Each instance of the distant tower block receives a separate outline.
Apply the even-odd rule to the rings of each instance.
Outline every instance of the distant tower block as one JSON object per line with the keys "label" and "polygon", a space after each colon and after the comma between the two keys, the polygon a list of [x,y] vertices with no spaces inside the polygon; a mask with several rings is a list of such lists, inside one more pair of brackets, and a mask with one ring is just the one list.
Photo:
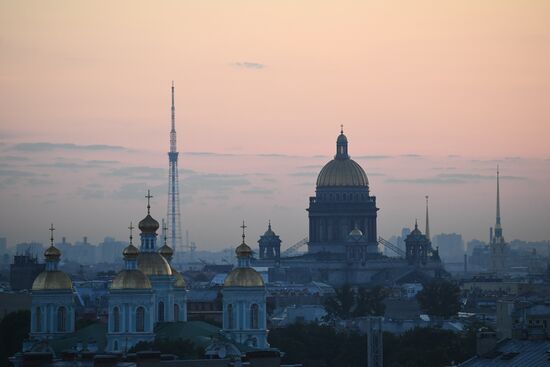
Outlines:
{"label": "distant tower block", "polygon": [[169,246],[170,244],[175,254],[177,250],[182,248],[181,220],[179,194],[178,169],[178,156],[175,123],[174,83],[172,81],[171,94],[172,100],[171,111],[170,151],[168,152],[169,160],[169,181],[168,194],[167,217],[167,226],[168,230],[167,235]]}
{"label": "distant tower block", "polygon": [[491,230],[491,239],[490,243],[491,255],[491,271],[495,273],[502,273],[505,269],[506,263],[506,259],[507,245],[505,241],[503,236],[503,232],[501,223],[500,206],[499,172],[499,169],[497,165],[497,183],[496,214],[496,221],[494,229],[494,234]]}
{"label": "distant tower block", "polygon": [[383,348],[382,321],[382,317],[371,316],[367,318],[367,354],[368,358],[367,363],[367,367],[383,367]]}

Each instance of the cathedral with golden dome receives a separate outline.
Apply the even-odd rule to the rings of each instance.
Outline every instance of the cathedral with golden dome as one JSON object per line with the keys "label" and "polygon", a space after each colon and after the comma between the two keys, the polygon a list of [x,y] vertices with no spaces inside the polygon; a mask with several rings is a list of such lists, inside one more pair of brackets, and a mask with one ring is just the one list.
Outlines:
{"label": "cathedral with golden dome", "polygon": [[[417,278],[425,279],[440,276],[445,272],[436,250],[431,249],[431,242],[426,237],[424,247],[425,259],[420,263],[407,258],[393,258],[385,256],[380,252],[379,245],[382,241],[377,233],[377,215],[378,209],[376,199],[371,193],[369,181],[365,170],[349,155],[349,142],[342,128],[336,140],[336,154],[321,170],[317,177],[315,195],[309,198],[308,216],[309,220],[308,252],[298,256],[279,256],[280,240],[273,232],[270,224],[268,231],[259,239],[260,258],[252,260],[254,265],[269,267],[270,281],[285,281],[301,283],[312,281],[322,281],[338,287],[344,285],[389,284],[406,279]],[[266,249],[271,250],[266,257]]]}
{"label": "cathedral with golden dome", "polygon": [[269,347],[267,340],[267,327],[266,290],[263,278],[256,270],[252,268],[250,263],[253,253],[252,249],[245,243],[245,225],[243,220],[242,243],[236,248],[237,266],[225,278],[222,291],[223,297],[223,335],[234,342],[256,348],[264,349]]}

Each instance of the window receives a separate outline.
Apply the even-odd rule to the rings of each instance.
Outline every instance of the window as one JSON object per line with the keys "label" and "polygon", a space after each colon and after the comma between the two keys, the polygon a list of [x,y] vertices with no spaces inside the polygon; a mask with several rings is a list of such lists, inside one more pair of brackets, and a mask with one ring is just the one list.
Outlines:
{"label": "window", "polygon": [[227,313],[228,329],[233,329],[234,327],[234,321],[233,308],[232,304],[228,304],[230,305],[227,305]]}
{"label": "window", "polygon": [[180,312],[179,308],[179,305],[178,304],[174,304],[174,321],[180,321],[179,310]]}
{"label": "window", "polygon": [[251,329],[258,329],[259,323],[259,308],[257,304],[253,304],[251,307],[250,312],[250,316],[251,318],[250,323]]}
{"label": "window", "polygon": [[59,307],[57,313],[57,330],[58,332],[62,332],[66,331],[66,311],[65,307]]}
{"label": "window", "polygon": [[118,351],[118,341],[115,340],[113,344],[113,349],[114,351]]}
{"label": "window", "polygon": [[41,308],[39,307],[37,307],[35,313],[36,326],[35,327],[36,332],[41,332],[42,330],[41,326],[42,322]]}
{"label": "window", "polygon": [[158,322],[164,322],[164,304],[162,301],[158,303]]}
{"label": "window", "polygon": [[113,332],[120,332],[120,312],[118,307],[114,307],[113,312]]}
{"label": "window", "polygon": [[141,306],[139,306],[136,310],[136,331],[139,332],[144,332],[145,327],[145,311],[143,307]]}

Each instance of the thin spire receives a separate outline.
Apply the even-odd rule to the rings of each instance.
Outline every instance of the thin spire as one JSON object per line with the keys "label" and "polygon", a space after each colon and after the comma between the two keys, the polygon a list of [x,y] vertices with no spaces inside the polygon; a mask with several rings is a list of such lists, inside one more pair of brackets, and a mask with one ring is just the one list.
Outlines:
{"label": "thin spire", "polygon": [[496,226],[500,227],[501,225],[500,206],[500,200],[499,181],[499,165],[497,165],[497,194],[496,213]]}
{"label": "thin spire", "polygon": [[418,229],[418,223],[416,217],[415,220],[415,229]]}
{"label": "thin spire", "polygon": [[428,202],[429,196],[427,195],[425,196],[426,202],[426,217],[425,232],[425,236],[428,238],[426,239],[430,239],[429,219],[428,206]]}
{"label": "thin spire", "polygon": [[177,150],[176,136],[175,121],[175,88],[174,81],[172,81],[171,94],[171,121],[170,142],[170,152],[176,152]]}
{"label": "thin spire", "polygon": [[150,194],[150,190],[148,190],[148,194],[145,196],[147,199],[147,213],[150,214],[150,199],[154,197]]}
{"label": "thin spire", "polygon": [[247,228],[246,224],[245,226],[245,221],[243,220],[242,226],[239,228],[242,228],[242,242],[244,245],[245,241],[245,228]]}
{"label": "thin spire", "polygon": [[54,246],[54,240],[53,233],[55,229],[53,225],[53,223],[52,223],[49,229],[49,230],[51,234],[50,238],[50,242],[51,246]]}
{"label": "thin spire", "polygon": [[128,244],[133,245],[133,231],[134,227],[132,223],[133,222],[130,222],[130,226],[128,227],[130,235],[129,233],[129,239],[130,243]]}
{"label": "thin spire", "polygon": [[268,229],[271,230],[271,222],[272,221],[268,220]]}
{"label": "thin spire", "polygon": [[343,126],[345,125],[341,124],[341,134],[343,134]]}
{"label": "thin spire", "polygon": [[164,235],[163,238],[165,247],[166,245],[167,247],[167,230],[168,230],[167,226],[164,221],[164,218],[163,221],[163,229],[162,227]]}

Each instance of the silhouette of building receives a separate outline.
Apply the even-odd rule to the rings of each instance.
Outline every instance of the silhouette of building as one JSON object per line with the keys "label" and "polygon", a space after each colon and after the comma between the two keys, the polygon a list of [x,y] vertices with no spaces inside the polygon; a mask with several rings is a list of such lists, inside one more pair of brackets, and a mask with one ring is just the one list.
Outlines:
{"label": "silhouette of building", "polygon": [[34,280],[45,268],[45,264],[38,263],[37,257],[34,256],[28,250],[23,254],[16,254],[13,259],[13,264],[10,265],[10,285],[11,289],[16,291],[28,289],[31,289]]}
{"label": "silhouette of building", "polygon": [[260,259],[280,259],[280,253],[281,241],[278,235],[276,235],[271,226],[271,221],[269,221],[268,228],[266,232],[261,236],[258,242],[260,251],[259,255]]}

